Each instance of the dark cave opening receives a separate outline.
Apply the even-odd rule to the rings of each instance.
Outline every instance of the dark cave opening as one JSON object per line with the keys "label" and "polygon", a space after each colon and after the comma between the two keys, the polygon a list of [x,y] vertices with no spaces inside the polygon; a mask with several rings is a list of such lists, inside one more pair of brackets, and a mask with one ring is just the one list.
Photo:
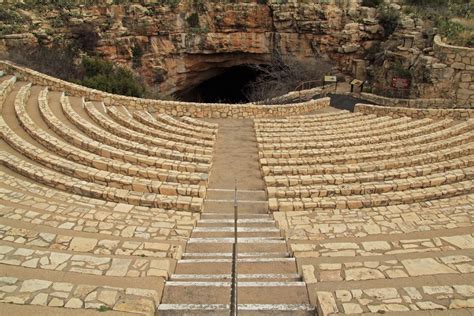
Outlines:
{"label": "dark cave opening", "polygon": [[254,82],[260,73],[260,72],[257,68],[250,65],[240,65],[223,69],[223,72],[199,84],[199,85],[184,92],[178,93],[176,95],[180,100],[193,102],[214,103],[242,103],[249,102],[245,92],[251,82]]}

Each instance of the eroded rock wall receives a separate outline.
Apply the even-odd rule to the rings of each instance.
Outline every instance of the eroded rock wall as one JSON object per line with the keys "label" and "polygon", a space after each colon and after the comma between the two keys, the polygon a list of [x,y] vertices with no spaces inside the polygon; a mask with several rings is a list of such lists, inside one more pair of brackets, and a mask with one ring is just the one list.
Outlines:
{"label": "eroded rock wall", "polygon": [[247,63],[267,63],[274,48],[285,54],[291,54],[301,59],[325,56],[337,62],[341,70],[350,70],[352,60],[363,56],[364,52],[380,40],[384,30],[376,22],[374,8],[361,7],[358,0],[283,1],[275,0],[241,3],[235,3],[181,0],[178,5],[163,5],[163,1],[139,1],[126,4],[115,5],[100,1],[95,5],[74,6],[70,9],[60,9],[43,12],[37,7],[19,12],[29,16],[34,27],[19,34],[2,36],[1,46],[5,47],[23,42],[37,43],[46,45],[59,38],[67,40],[75,36],[71,30],[86,25],[90,27],[99,35],[94,50],[109,60],[132,67],[151,85],[158,85],[162,91],[169,93],[188,88],[220,73],[226,68]]}

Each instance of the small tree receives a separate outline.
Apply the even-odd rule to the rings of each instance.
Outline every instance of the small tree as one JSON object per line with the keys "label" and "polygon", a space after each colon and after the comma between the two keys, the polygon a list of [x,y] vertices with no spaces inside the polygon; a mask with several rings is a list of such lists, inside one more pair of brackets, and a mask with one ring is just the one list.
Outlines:
{"label": "small tree", "polygon": [[259,74],[256,80],[247,85],[245,93],[248,100],[254,102],[272,98],[285,94],[296,89],[301,83],[306,81],[321,80],[323,76],[331,73],[333,65],[329,62],[321,58],[310,60],[300,60],[293,56],[284,56],[279,52],[274,52],[272,56],[271,61],[268,65],[248,65],[252,68]]}
{"label": "small tree", "polygon": [[387,38],[394,33],[394,32],[398,26],[400,21],[400,12],[397,10],[389,6],[383,5],[379,7],[379,21],[380,25],[382,25],[384,29],[384,34],[385,38]]}
{"label": "small tree", "polygon": [[83,78],[78,82],[81,84],[88,87],[116,94],[138,97],[142,97],[145,93],[145,89],[133,72],[121,66],[115,66],[110,62],[96,58],[84,57],[81,65],[83,74]]}

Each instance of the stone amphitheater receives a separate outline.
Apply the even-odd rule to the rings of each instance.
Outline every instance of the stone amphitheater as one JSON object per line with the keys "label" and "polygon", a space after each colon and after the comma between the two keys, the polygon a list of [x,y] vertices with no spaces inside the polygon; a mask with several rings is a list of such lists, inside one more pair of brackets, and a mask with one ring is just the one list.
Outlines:
{"label": "stone amphitheater", "polygon": [[[395,108],[358,104],[353,113],[330,107],[328,98],[287,105],[217,105],[143,100],[112,95],[72,84],[5,62],[0,62],[1,147],[0,290],[0,311],[2,315],[228,315],[231,310],[242,315],[324,315],[404,312],[408,315],[474,315],[474,110]],[[238,206],[236,270],[233,274],[234,206]],[[238,304],[233,306],[231,296],[233,287]]]}

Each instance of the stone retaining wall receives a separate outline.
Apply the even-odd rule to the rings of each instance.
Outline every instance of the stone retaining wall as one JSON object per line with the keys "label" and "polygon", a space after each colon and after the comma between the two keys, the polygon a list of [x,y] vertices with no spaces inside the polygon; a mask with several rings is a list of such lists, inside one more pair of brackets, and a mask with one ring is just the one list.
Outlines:
{"label": "stone retaining wall", "polygon": [[357,97],[376,104],[383,106],[393,106],[409,108],[445,108],[452,108],[453,106],[448,100],[442,99],[406,99],[390,98],[381,96],[374,94],[362,92]]}
{"label": "stone retaining wall", "polygon": [[188,116],[200,118],[251,118],[274,117],[281,117],[304,114],[315,110],[329,106],[330,98],[324,98],[295,104],[273,105],[203,103],[181,102],[145,99],[116,95],[89,88],[55,78],[30,69],[17,66],[9,62],[4,61],[0,61],[0,70],[3,70],[7,73],[16,75],[18,79],[30,82],[34,84],[49,86],[52,90],[65,91],[68,95],[84,97],[90,100],[95,100],[102,101],[107,106],[113,106],[122,105],[129,108],[145,110],[152,112],[164,113],[176,116]]}
{"label": "stone retaining wall", "polygon": [[444,67],[451,68],[454,73],[454,79],[453,88],[455,92],[457,102],[464,107],[474,108],[474,48],[454,46],[443,43],[441,38],[438,34],[434,39],[433,48],[434,55],[441,61],[440,67]]}
{"label": "stone retaining wall", "polygon": [[396,118],[406,116],[419,119],[424,118],[430,118],[439,119],[450,118],[458,120],[466,120],[474,118],[474,110],[468,109],[437,109],[439,108],[431,109],[418,109],[402,107],[389,107],[376,105],[364,104],[358,103],[355,107],[355,112],[362,112],[366,114],[375,114],[379,116],[383,116],[388,115]]}

